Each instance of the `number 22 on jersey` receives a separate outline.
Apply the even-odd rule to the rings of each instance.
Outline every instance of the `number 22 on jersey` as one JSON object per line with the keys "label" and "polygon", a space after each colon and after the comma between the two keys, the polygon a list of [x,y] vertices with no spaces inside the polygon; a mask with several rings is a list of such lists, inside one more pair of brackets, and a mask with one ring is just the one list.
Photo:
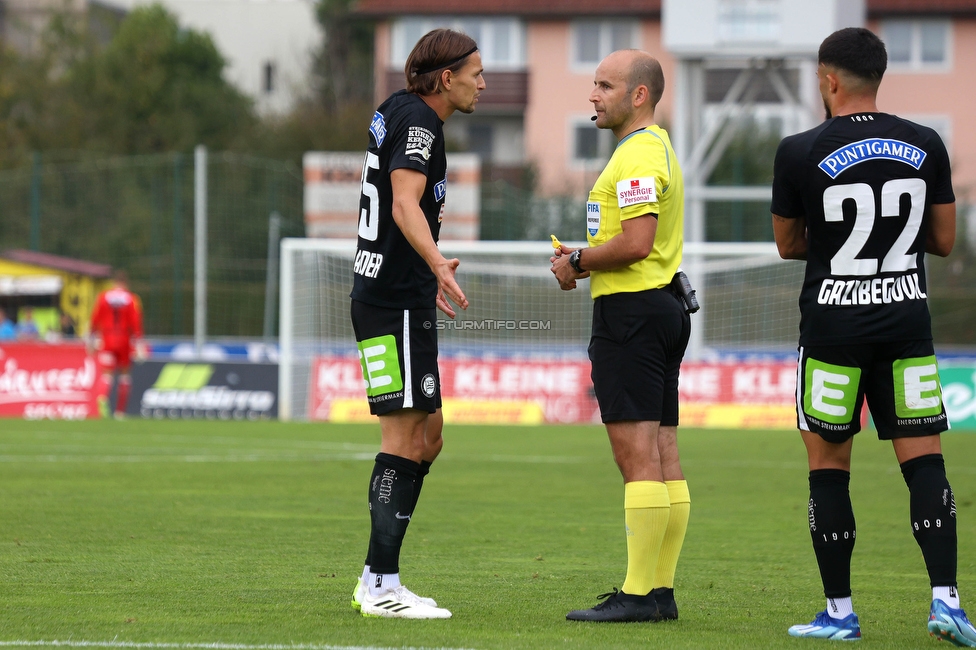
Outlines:
{"label": "number 22 on jersey", "polygon": [[[875,224],[876,213],[874,192],[870,185],[863,183],[830,186],[823,193],[824,218],[826,222],[843,222],[843,201],[854,200],[856,207],[855,222],[851,233],[831,259],[830,269],[833,276],[868,276],[878,274],[878,260],[873,258],[861,259],[857,258],[870,236]],[[911,205],[907,223],[881,262],[880,272],[899,272],[917,268],[916,256],[909,253],[909,249],[916,240],[922,221],[926,191],[925,181],[917,178],[888,180],[881,188],[881,218],[899,217],[901,197],[906,194],[910,197]]]}

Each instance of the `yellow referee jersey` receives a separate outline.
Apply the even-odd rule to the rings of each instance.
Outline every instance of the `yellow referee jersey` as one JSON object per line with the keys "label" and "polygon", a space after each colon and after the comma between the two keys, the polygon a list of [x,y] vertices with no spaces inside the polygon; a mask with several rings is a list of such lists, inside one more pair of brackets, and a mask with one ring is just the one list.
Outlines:
{"label": "yellow referee jersey", "polygon": [[603,295],[659,288],[668,285],[681,262],[683,245],[683,183],[681,171],[667,132],[658,126],[653,125],[626,136],[619,142],[614,153],[589,194],[587,205],[587,233],[589,246],[597,246],[622,233],[621,221],[650,213],[657,215],[658,223],[653,247],[648,257],[626,267],[604,271],[592,271],[590,276],[591,294],[593,298]]}

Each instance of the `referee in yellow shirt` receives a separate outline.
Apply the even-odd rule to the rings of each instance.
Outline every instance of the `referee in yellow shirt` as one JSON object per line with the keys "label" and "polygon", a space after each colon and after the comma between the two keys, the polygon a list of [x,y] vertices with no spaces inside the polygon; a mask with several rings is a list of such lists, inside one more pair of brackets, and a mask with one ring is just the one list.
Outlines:
{"label": "referee in yellow shirt", "polygon": [[623,588],[599,597],[603,600],[593,608],[569,612],[568,620],[614,622],[674,620],[678,616],[672,583],[690,512],[690,495],[680,466],[677,444],[679,367],[690,337],[690,319],[679,293],[671,284],[681,261],[683,242],[683,185],[681,172],[667,132],[655,124],[654,113],[665,86],[660,62],[640,50],[623,50],[611,53],[597,66],[590,102],[595,106],[597,127],[612,130],[618,141],[616,150],[588,196],[587,208],[588,249],[560,246],[552,260],[552,271],[563,290],[575,289],[577,278],[589,277],[594,306],[591,341],[588,348],[593,383],[614,456],[623,477],[628,566]]}

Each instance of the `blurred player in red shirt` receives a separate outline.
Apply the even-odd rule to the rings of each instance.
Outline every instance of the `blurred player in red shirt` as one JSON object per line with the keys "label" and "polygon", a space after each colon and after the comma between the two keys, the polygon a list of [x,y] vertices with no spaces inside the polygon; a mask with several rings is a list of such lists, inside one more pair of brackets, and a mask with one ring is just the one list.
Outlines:
{"label": "blurred player in red shirt", "polygon": [[145,346],[142,341],[143,333],[142,304],[138,296],[128,290],[127,274],[120,270],[113,274],[113,286],[98,296],[92,313],[90,330],[91,342],[99,356],[99,361],[105,371],[103,375],[104,391],[100,399],[103,405],[103,415],[108,416],[109,399],[114,385],[116,396],[114,407],[115,417],[121,418],[125,412],[131,386],[131,361],[134,350],[136,358],[144,358],[146,354]]}

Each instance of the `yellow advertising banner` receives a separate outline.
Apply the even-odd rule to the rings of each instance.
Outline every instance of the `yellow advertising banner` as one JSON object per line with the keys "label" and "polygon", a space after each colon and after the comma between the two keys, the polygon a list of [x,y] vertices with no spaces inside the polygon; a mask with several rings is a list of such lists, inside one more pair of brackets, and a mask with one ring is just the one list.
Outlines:
{"label": "yellow advertising banner", "polygon": [[[444,398],[442,407],[445,423],[452,424],[510,424],[527,425],[544,423],[545,419],[543,409],[539,403],[531,401],[480,400]],[[365,399],[360,398],[332,400],[328,418],[332,422],[369,422],[374,420],[374,416],[370,415],[368,404]]]}
{"label": "yellow advertising banner", "polygon": [[796,411],[794,406],[766,405],[708,404],[681,404],[680,409],[680,427],[736,429],[744,428],[765,429],[796,429]]}

